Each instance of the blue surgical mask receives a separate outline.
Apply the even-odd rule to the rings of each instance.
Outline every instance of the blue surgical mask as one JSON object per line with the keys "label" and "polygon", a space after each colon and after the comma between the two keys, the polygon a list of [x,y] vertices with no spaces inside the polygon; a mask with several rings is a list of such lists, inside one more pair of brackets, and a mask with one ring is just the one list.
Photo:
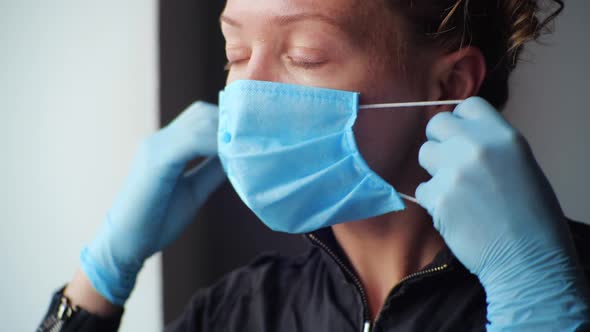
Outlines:
{"label": "blue surgical mask", "polygon": [[[267,226],[276,231],[291,233],[303,233],[340,223],[368,218],[405,209],[405,204],[400,196],[412,200],[409,196],[398,193],[392,186],[371,170],[361,155],[356,144],[353,129],[359,107],[359,93],[271,82],[243,80],[228,85],[220,94],[220,105],[218,139],[219,154],[223,166],[233,187],[244,202]],[[415,106],[412,104],[363,105],[359,108],[386,108],[398,106]]]}

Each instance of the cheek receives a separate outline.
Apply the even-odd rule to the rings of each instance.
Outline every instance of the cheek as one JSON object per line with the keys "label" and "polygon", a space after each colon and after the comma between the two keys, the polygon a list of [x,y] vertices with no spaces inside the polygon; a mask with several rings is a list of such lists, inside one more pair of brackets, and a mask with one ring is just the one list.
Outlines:
{"label": "cheek", "polygon": [[400,173],[401,169],[407,161],[410,153],[422,137],[423,115],[418,112],[410,110],[360,110],[354,129],[357,145],[361,154],[371,169],[381,176],[382,178],[391,183],[396,181],[396,174]]}

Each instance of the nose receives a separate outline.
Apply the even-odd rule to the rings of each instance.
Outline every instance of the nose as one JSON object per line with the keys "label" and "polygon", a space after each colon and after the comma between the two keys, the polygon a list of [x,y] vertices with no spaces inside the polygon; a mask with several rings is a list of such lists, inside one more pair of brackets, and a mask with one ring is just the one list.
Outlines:
{"label": "nose", "polygon": [[261,47],[253,53],[247,67],[246,73],[247,79],[251,80],[268,81],[274,81],[277,79],[274,68],[277,68],[277,66],[274,62],[274,58],[272,54],[265,48]]}

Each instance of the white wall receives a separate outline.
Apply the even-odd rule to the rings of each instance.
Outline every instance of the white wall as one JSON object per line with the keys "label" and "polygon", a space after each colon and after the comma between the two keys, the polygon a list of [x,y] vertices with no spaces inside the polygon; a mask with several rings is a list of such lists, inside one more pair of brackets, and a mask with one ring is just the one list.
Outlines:
{"label": "white wall", "polygon": [[[92,239],[125,176],[134,151],[141,138],[157,128],[157,1],[136,0],[91,2],[68,0],[41,1],[25,0],[0,0],[0,310],[3,331],[33,331],[41,320],[53,291],[68,281],[76,269],[80,247]],[[138,286],[131,297],[121,331],[157,331],[162,330],[160,260],[151,259],[140,276]]]}
{"label": "white wall", "polygon": [[590,174],[590,108],[588,98],[590,94],[590,44],[587,39],[590,28],[590,1],[583,0],[566,1],[565,10],[557,21],[555,33],[545,40],[545,46],[536,44],[530,46],[526,55],[527,62],[520,64],[511,81],[512,95],[506,112],[510,120],[525,134],[532,146],[537,158],[557,193],[563,209],[570,218],[590,224]]}

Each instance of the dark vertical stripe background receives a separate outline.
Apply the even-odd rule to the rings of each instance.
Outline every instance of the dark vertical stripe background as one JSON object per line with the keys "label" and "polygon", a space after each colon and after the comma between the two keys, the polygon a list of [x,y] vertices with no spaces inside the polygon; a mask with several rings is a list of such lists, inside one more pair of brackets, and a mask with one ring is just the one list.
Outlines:
{"label": "dark vertical stripe background", "polygon": [[[197,219],[175,244],[163,251],[164,319],[167,324],[180,314],[192,295],[197,289],[209,286],[228,272],[251,261],[260,252],[274,250],[286,255],[292,255],[301,251],[304,244],[301,236],[274,233],[269,230],[244,206],[228,183],[214,194],[202,209]],[[160,86],[160,123],[163,127],[196,99],[217,103],[217,92],[224,87],[225,73],[223,69],[225,63],[224,44],[218,20],[226,1],[173,0],[160,0],[159,5]]]}

